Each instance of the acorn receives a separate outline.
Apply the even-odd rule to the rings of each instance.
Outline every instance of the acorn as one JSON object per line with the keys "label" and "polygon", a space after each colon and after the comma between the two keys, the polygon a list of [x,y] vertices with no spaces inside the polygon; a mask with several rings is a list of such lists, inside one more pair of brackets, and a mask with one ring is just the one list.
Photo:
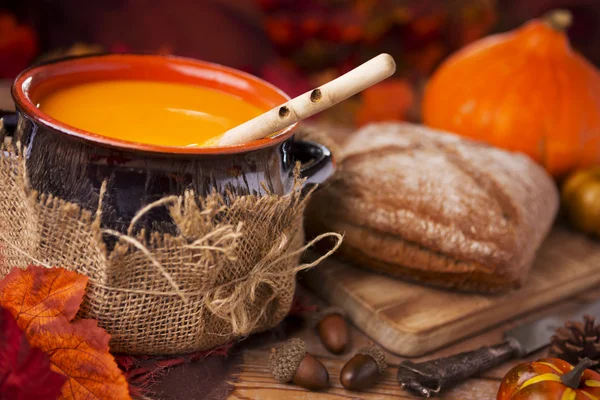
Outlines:
{"label": "acorn", "polygon": [[348,325],[344,317],[344,313],[340,309],[333,307],[322,310],[313,317],[313,321],[316,329],[323,344],[327,350],[334,354],[341,354],[347,350],[349,343],[349,330]]}
{"label": "acorn", "polygon": [[379,347],[373,346],[368,346],[359,349],[354,357],[345,364],[340,373],[340,381],[343,387],[349,390],[360,391],[368,389],[374,385],[387,367],[385,360],[385,356],[383,352]]}
{"label": "acorn", "polygon": [[273,348],[269,357],[269,368],[274,378],[282,383],[292,382],[297,385],[307,389],[316,391],[324,389],[329,386],[329,376],[327,371],[320,361],[306,351],[305,343],[299,339],[291,339],[278,348]]}

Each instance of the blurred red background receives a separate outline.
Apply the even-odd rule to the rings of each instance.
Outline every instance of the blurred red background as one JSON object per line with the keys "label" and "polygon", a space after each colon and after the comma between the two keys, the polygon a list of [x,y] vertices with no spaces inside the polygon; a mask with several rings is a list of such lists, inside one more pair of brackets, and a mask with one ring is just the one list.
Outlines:
{"label": "blurred red background", "polygon": [[[118,52],[128,51],[173,54],[216,62],[245,70],[271,81],[293,96],[340,74],[382,51],[392,53],[399,66],[396,78],[375,93],[365,94],[359,111],[357,102],[349,102],[335,111],[337,116],[360,123],[381,119],[418,119],[419,94],[428,75],[447,55],[468,43],[489,33],[511,29],[552,9],[569,8],[575,19],[569,33],[573,46],[593,62],[600,66],[600,0],[302,0],[109,0],[84,2],[79,0],[0,0],[0,67],[0,78],[11,78],[33,61],[62,55],[109,51]],[[379,100],[377,107],[369,107],[369,98],[399,98],[386,109]]]}

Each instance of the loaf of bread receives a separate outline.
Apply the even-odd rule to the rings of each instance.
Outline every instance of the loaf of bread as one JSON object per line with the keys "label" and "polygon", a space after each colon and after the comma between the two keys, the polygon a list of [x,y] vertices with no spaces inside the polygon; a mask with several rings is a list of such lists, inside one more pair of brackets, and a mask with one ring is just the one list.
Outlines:
{"label": "loaf of bread", "polygon": [[537,250],[553,223],[559,204],[556,185],[546,172],[525,155],[509,152],[416,125],[400,123],[371,124],[356,133],[340,150],[338,170],[332,179],[313,195],[307,210],[307,227],[309,234],[332,230],[344,233],[345,239],[339,251],[340,256],[360,266],[400,277],[435,285],[476,292],[499,292],[520,286],[524,282]]}

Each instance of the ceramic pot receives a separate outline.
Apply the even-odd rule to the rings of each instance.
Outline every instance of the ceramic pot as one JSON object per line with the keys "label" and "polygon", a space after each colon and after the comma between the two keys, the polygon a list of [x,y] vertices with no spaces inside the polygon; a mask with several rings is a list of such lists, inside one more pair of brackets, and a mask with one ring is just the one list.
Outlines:
{"label": "ceramic pot", "polygon": [[[91,210],[96,210],[102,181],[108,180],[108,191],[103,200],[103,214],[112,226],[119,228],[125,227],[140,208],[166,195],[181,194],[188,188],[203,196],[211,191],[265,194],[265,189],[274,194],[286,194],[293,188],[293,169],[298,160],[302,165],[301,173],[309,184],[322,182],[334,171],[329,149],[315,143],[293,140],[295,125],[272,137],[236,146],[211,148],[169,147],[124,141],[101,136],[69,126],[47,115],[37,107],[37,101],[49,92],[80,82],[107,79],[138,79],[173,82],[204,86],[231,93],[267,110],[289,100],[288,96],[275,87],[251,75],[219,65],[184,58],[148,55],[114,54],[67,59],[33,67],[20,74],[13,84],[12,94],[18,113],[12,141],[19,141],[24,148],[29,179],[32,187],[41,192],[53,194]],[[163,221],[164,217],[149,213],[142,224],[150,225],[152,221]],[[165,134],[170,134],[168,126],[164,126]]]}

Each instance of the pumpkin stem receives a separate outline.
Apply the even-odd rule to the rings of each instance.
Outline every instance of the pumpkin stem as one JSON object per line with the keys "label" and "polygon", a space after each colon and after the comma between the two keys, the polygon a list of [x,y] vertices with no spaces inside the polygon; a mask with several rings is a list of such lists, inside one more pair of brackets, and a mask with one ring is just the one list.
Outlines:
{"label": "pumpkin stem", "polygon": [[542,19],[552,28],[557,31],[562,32],[569,28],[572,23],[572,14],[569,10],[563,9],[559,9],[548,12]]}
{"label": "pumpkin stem", "polygon": [[582,375],[588,367],[595,365],[596,363],[588,358],[584,358],[569,372],[561,376],[561,380],[563,384],[573,389],[578,389],[580,385],[580,382]]}

